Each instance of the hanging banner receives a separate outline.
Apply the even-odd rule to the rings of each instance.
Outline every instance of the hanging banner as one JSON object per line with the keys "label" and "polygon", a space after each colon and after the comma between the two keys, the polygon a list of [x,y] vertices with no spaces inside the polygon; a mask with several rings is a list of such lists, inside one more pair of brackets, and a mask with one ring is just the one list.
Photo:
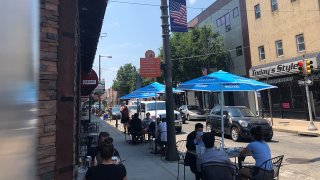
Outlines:
{"label": "hanging banner", "polygon": [[169,0],[170,21],[171,27],[171,31],[174,32],[186,32],[188,31],[187,24],[187,17],[186,4],[186,0]]}

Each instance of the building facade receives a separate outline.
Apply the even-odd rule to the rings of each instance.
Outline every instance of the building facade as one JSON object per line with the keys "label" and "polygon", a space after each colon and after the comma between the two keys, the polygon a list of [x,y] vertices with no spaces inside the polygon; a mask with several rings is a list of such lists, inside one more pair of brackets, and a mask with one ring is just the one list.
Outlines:
{"label": "building facade", "polygon": [[[223,41],[225,48],[229,53],[229,60],[230,64],[229,71],[232,73],[242,76],[248,76],[248,71],[251,67],[251,61],[248,31],[246,8],[245,1],[243,0],[217,0],[201,13],[188,23],[189,28],[203,27],[203,26],[207,25],[211,26],[213,31],[216,32],[223,37]],[[226,105],[244,105],[251,108],[252,110],[256,110],[255,102],[254,93],[242,92],[234,92],[230,93],[226,93],[225,101],[226,99]],[[204,106],[211,107],[219,103],[218,96],[205,93],[203,96],[204,102]]]}
{"label": "building facade", "polygon": [[78,147],[79,143],[80,113],[80,82],[81,72],[87,73],[91,71],[105,11],[108,1],[102,0],[95,0],[88,2],[84,0],[70,0],[66,1],[58,0],[41,0],[40,5],[40,46],[39,93],[38,104],[39,108],[38,113],[37,166],[37,179],[75,179],[79,156],[79,152]]}
{"label": "building facade", "polygon": [[[299,72],[297,63],[301,60],[312,60],[315,72],[320,67],[320,12],[319,10],[320,0],[310,0],[306,1],[298,0],[246,0],[247,17],[252,67],[249,73],[249,77],[278,86],[278,88],[271,90],[271,105],[274,116],[284,118],[297,118],[306,119],[308,116],[308,107],[306,101],[306,95],[305,86],[299,86],[297,75]],[[314,82],[310,86],[310,93],[313,116],[319,119],[320,115],[320,83],[318,74],[313,74],[310,78]],[[262,112],[269,112],[269,101],[267,92],[261,92],[261,108]]]}

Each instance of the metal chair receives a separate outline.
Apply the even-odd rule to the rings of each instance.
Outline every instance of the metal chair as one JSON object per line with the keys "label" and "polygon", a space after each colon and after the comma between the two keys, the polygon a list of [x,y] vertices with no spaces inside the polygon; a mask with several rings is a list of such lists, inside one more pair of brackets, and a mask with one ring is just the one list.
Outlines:
{"label": "metal chair", "polygon": [[266,161],[261,165],[259,166],[259,170],[260,169],[258,174],[254,175],[252,179],[255,180],[257,179],[262,180],[270,180],[268,179],[278,180],[279,178],[279,173],[282,162],[284,155],[282,155],[270,159]]}
{"label": "metal chair", "polygon": [[215,162],[211,161],[213,162],[208,162],[201,164],[201,168],[202,178],[204,180],[235,180],[236,178],[236,166],[232,164],[228,163],[219,162]]}
{"label": "metal chair", "polygon": [[178,163],[178,171],[177,180],[179,179],[180,168],[180,164],[182,164],[184,167],[184,180],[185,178],[185,157],[187,150],[186,146],[187,140],[181,140],[177,142],[176,145],[178,153],[178,158],[179,156]]}

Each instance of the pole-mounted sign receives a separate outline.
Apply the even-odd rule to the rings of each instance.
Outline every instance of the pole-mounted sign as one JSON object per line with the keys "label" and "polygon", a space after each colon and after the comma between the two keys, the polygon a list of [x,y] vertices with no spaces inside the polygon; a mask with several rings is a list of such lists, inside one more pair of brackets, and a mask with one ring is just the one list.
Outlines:
{"label": "pole-mounted sign", "polygon": [[159,77],[161,76],[160,65],[160,58],[155,58],[155,53],[151,50],[147,50],[145,54],[145,58],[140,58],[140,75],[141,77],[150,78],[154,78]]}

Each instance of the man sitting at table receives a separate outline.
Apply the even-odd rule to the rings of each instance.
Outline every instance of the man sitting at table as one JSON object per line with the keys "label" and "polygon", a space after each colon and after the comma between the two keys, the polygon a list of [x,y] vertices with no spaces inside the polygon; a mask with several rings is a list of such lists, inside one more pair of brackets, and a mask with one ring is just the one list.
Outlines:
{"label": "man sitting at table", "polygon": [[208,162],[213,162],[230,163],[231,165],[231,162],[227,154],[222,150],[218,150],[214,148],[215,137],[213,133],[208,132],[203,135],[202,139],[206,149],[204,153],[200,155],[197,159],[197,169],[200,173],[201,169],[201,165]]}
{"label": "man sitting at table", "polygon": [[[196,151],[196,145],[199,147],[204,147],[204,144],[202,140],[203,130],[203,124],[199,123],[196,123],[195,126],[195,131],[191,132],[187,137],[187,142],[186,147],[188,151]],[[201,172],[197,171],[197,167],[196,163],[197,159],[196,155],[193,154],[187,151],[185,159],[185,164],[186,166],[190,166],[190,170],[195,174],[196,180],[200,180],[201,178]]]}

